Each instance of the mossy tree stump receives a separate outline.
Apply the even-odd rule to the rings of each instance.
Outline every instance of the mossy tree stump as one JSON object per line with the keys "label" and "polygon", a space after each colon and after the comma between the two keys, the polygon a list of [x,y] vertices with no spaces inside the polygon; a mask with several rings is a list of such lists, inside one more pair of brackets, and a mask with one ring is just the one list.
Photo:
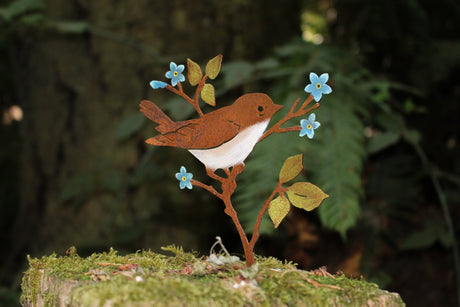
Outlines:
{"label": "mossy tree stump", "polygon": [[194,253],[185,253],[181,248],[167,247],[176,255],[171,257],[147,251],[121,256],[114,249],[107,253],[96,253],[86,258],[82,258],[73,251],[62,257],[52,255],[39,259],[29,258],[30,266],[23,277],[21,303],[25,306],[215,306],[284,306],[288,305],[303,306],[405,306],[398,294],[379,289],[377,285],[361,279],[350,279],[342,275],[332,275],[324,271],[310,272],[299,270],[291,263],[283,263],[273,258],[264,258],[258,257],[256,266],[245,268],[243,262],[216,264],[199,257]]}

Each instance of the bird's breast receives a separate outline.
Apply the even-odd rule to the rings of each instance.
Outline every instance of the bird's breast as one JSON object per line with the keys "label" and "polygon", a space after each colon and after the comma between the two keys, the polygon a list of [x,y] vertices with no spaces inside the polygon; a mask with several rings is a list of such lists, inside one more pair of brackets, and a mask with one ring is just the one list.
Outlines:
{"label": "bird's breast", "polygon": [[192,149],[188,151],[192,154],[204,164],[207,168],[215,170],[216,169],[224,169],[242,163],[250,153],[268,126],[269,120],[268,120],[254,124],[241,130],[235,137],[219,146],[208,149]]}

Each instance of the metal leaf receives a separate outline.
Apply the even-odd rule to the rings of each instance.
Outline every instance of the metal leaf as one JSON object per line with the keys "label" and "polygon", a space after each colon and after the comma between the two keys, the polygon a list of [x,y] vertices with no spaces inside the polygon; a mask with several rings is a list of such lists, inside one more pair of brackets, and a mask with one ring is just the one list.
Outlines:
{"label": "metal leaf", "polygon": [[190,59],[187,59],[187,63],[188,79],[189,83],[193,86],[197,85],[201,80],[202,76],[202,71],[199,65],[195,62]]}
{"label": "metal leaf", "polygon": [[286,159],[283,165],[279,175],[279,180],[282,184],[283,183],[287,182],[293,179],[302,171],[303,167],[303,154],[298,154],[300,155],[292,156]]}
{"label": "metal leaf", "polygon": [[216,102],[215,101],[215,90],[212,84],[205,84],[201,92],[201,96],[204,102],[212,106],[215,106]]}
{"label": "metal leaf", "polygon": [[305,210],[310,211],[318,207],[325,198],[330,197],[325,193],[318,187],[310,183],[302,182],[298,182],[291,185],[286,193],[292,205]]}
{"label": "metal leaf", "polygon": [[206,75],[211,79],[215,79],[219,73],[221,68],[222,58],[223,57],[222,55],[218,55],[209,61],[206,66]]}
{"label": "metal leaf", "polygon": [[288,199],[283,195],[284,196],[279,196],[271,201],[269,206],[268,213],[274,224],[274,227],[277,228],[281,222],[286,216],[288,213],[290,209],[290,204]]}

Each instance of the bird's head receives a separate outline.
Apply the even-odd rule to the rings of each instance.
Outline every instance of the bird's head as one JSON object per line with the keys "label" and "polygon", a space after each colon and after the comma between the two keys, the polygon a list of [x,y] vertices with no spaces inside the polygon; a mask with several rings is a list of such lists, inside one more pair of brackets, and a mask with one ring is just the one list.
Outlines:
{"label": "bird's head", "polygon": [[272,116],[284,106],[278,105],[274,103],[268,95],[260,93],[252,93],[250,94],[246,94],[237,99],[234,103],[232,107],[241,124],[245,126],[248,126],[253,124],[271,119]]}

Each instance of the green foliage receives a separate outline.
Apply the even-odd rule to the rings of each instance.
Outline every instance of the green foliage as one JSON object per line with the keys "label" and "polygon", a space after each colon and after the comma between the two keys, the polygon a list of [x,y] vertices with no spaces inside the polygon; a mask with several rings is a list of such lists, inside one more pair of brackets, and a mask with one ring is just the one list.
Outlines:
{"label": "green foliage", "polygon": [[47,17],[45,14],[45,10],[47,5],[44,1],[36,0],[17,0],[11,2],[7,7],[0,7],[0,22],[3,22],[7,24],[12,24],[19,27],[30,27],[38,29],[48,29],[58,33],[67,34],[81,34],[90,30],[90,24],[84,21],[55,20]]}
{"label": "green foliage", "polygon": [[434,216],[433,218],[424,222],[423,228],[412,233],[403,241],[400,247],[404,250],[414,250],[419,249],[428,248],[432,246],[436,243],[441,243],[443,246],[448,247],[452,245],[452,239],[449,233],[447,228],[445,227],[445,223],[440,216]]}
{"label": "green foliage", "polygon": [[8,6],[0,9],[0,16],[4,21],[9,22],[16,18],[39,11],[45,10],[45,3],[39,0],[17,0],[11,2]]}
{"label": "green foliage", "polygon": [[118,141],[122,141],[128,138],[140,130],[140,129],[146,121],[146,120],[145,116],[141,113],[140,112],[136,112],[127,115],[120,121],[117,127],[115,133],[117,142]]}
{"label": "green foliage", "polygon": [[[243,82],[248,82],[244,76],[251,74],[253,80],[275,81],[269,94],[278,103],[282,102],[289,108],[297,98],[305,99],[309,96],[302,90],[308,82],[308,74],[313,71],[318,73],[329,72],[331,78],[329,83],[333,89],[333,93],[322,100],[320,108],[314,111],[322,125],[317,131],[314,140],[299,139],[298,134],[294,132],[268,138],[256,146],[247,164],[246,170],[241,175],[242,184],[235,203],[240,204],[241,218],[248,227],[252,226],[250,221],[260,207],[266,188],[276,184],[276,178],[273,171],[283,158],[299,151],[305,152],[305,162],[309,180],[319,186],[332,197],[325,200],[319,211],[320,217],[325,226],[339,231],[343,236],[349,228],[355,225],[361,213],[360,198],[363,194],[361,179],[361,174],[366,156],[363,122],[369,108],[373,103],[372,98],[376,92],[382,94],[376,88],[382,85],[374,79],[369,79],[370,75],[345,52],[326,46],[316,46],[302,42],[294,42],[278,49],[273,57],[253,64],[245,62],[231,63],[223,67],[224,79],[229,78],[227,74],[236,74],[239,67],[246,67],[242,75]],[[224,85],[236,85],[227,80]],[[262,231],[267,231],[267,227],[262,227]]]}
{"label": "green foliage", "polygon": [[60,33],[65,34],[82,34],[90,30],[90,24],[84,21],[49,21],[48,25],[55,30]]}

